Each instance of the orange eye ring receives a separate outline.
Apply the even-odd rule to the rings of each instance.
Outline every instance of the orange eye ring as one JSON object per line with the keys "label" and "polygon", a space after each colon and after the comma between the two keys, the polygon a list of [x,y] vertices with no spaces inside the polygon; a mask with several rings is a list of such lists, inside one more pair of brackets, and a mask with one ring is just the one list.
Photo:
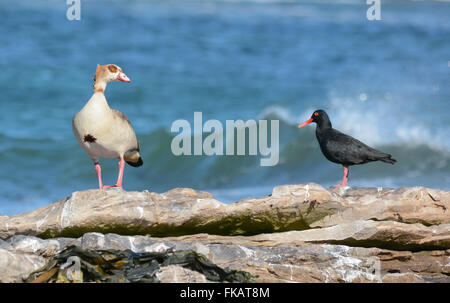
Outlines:
{"label": "orange eye ring", "polygon": [[113,65],[109,65],[108,68],[110,71],[110,72],[115,73],[117,71],[117,67]]}
{"label": "orange eye ring", "polygon": [[314,116],[318,116],[319,115],[316,111],[314,114]]}

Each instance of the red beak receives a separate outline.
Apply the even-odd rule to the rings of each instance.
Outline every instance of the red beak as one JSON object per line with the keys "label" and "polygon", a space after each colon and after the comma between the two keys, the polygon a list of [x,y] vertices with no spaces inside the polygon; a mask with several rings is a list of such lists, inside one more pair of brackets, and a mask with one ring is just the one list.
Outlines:
{"label": "red beak", "polygon": [[310,119],[306,121],[299,125],[298,124],[298,128],[300,128],[311,123],[312,121],[313,123],[313,118],[310,118]]}
{"label": "red beak", "polygon": [[118,77],[118,80],[125,82],[131,82],[131,80],[127,77],[125,73],[121,72]]}

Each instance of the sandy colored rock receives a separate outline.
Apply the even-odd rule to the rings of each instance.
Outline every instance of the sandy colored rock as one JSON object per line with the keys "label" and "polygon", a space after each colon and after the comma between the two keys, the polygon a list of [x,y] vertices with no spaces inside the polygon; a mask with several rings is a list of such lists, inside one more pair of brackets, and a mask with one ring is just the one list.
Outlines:
{"label": "sandy colored rock", "polygon": [[[137,252],[165,251],[169,249],[178,250],[194,250],[203,255],[219,266],[246,271],[258,276],[255,282],[423,282],[450,282],[448,274],[450,251],[442,250],[421,252],[397,251],[374,248],[352,247],[341,245],[303,243],[294,245],[296,235],[288,231],[282,238],[286,239],[285,243],[255,241],[255,237],[235,236],[221,236],[202,234],[180,237],[158,238],[142,236],[124,236],[113,234],[88,233],[77,239],[64,238],[41,240],[38,251],[33,248],[35,237],[14,236],[6,242],[13,245],[0,250],[0,273],[0,282],[21,282],[23,278],[44,264],[51,256],[44,252],[58,253],[54,249],[56,240],[61,251],[68,245],[76,244],[84,248],[107,249],[130,249]],[[207,282],[202,275],[197,272],[184,269],[178,266],[161,269],[159,276],[165,282]],[[19,266],[20,261],[25,263]]]}
{"label": "sandy colored rock", "polygon": [[174,265],[170,265],[161,268],[160,270],[156,275],[159,280],[163,283],[205,283],[210,282],[204,275],[198,272]]}
{"label": "sandy colored rock", "polygon": [[0,283],[15,282],[20,282],[27,277],[32,272],[40,268],[45,265],[47,260],[43,257],[37,255],[25,253],[21,253],[16,251],[5,249],[0,248]]}
{"label": "sandy colored rock", "polygon": [[[19,282],[30,273],[43,265],[51,257],[69,245],[78,245],[82,248],[132,250],[136,252],[163,252],[168,249],[181,250],[193,249],[221,267],[247,271],[258,276],[257,282],[450,282],[450,192],[420,187],[407,187],[395,189],[349,187],[325,189],[315,183],[274,187],[272,196],[246,199],[230,204],[220,203],[209,193],[180,188],[160,194],[147,192],[127,192],[120,189],[78,191],[58,202],[25,214],[0,218],[0,245],[0,282]],[[180,267],[170,267],[159,272],[166,281],[200,282],[203,278]]]}
{"label": "sandy colored rock", "polygon": [[389,273],[384,276],[382,282],[385,283],[422,283],[426,281],[418,275],[414,273]]}
{"label": "sandy colored rock", "polygon": [[[44,238],[59,236],[78,237],[87,232],[112,232],[120,234],[149,234],[157,236],[192,234],[200,232],[228,235],[247,234],[309,228],[310,224],[342,209],[341,205],[334,201],[318,204],[313,208],[304,197],[296,196],[288,197],[248,199],[232,204],[224,204],[214,199],[210,193],[180,188],[161,194],[146,192],[128,192],[115,188],[104,190],[90,190],[74,193],[69,197],[49,206],[43,207],[34,211],[0,220],[0,238],[5,239],[16,234],[36,235]],[[330,195],[324,188],[317,185],[311,185],[307,195],[312,199],[329,199]]]}
{"label": "sandy colored rock", "polygon": [[230,204],[224,204],[214,199],[211,194],[190,189],[177,188],[162,194],[144,192],[127,192],[120,189],[92,190],[77,192],[58,202],[28,213],[0,219],[0,238],[5,239],[16,234],[32,235],[45,238],[61,236],[66,237],[78,237],[87,232],[115,233],[126,235],[178,236],[203,232],[220,235],[250,235],[255,234],[328,227],[362,220],[389,221],[412,224],[420,223],[428,227],[450,223],[450,192],[419,187],[393,189],[373,188],[332,188],[328,190],[317,184],[308,184],[279,186],[274,188],[271,196],[258,198],[246,199]]}
{"label": "sandy colored rock", "polygon": [[350,187],[348,188],[330,188],[329,191],[339,197],[345,206],[350,207],[340,216],[332,216],[320,222],[315,223],[310,227],[322,227],[328,225],[333,225],[352,220],[365,220],[370,219],[380,221],[395,221],[405,223],[421,223],[425,225],[436,225],[450,223],[450,191],[446,191],[421,187],[402,187],[397,189],[375,188],[368,188]]}
{"label": "sandy colored rock", "polygon": [[349,223],[344,223],[329,227],[299,231],[292,231],[283,233],[265,234],[252,237],[256,241],[268,241],[279,244],[293,244],[288,241],[294,239],[298,242],[344,244],[351,246],[376,247],[402,250],[447,249],[450,245],[450,224],[445,224],[428,227],[421,224],[408,224],[391,221],[383,221],[360,220]]}

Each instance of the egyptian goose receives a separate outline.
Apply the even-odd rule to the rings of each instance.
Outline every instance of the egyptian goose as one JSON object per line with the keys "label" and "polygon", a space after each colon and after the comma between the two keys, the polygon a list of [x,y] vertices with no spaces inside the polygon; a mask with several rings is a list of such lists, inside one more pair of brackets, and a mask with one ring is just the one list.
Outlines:
{"label": "egyptian goose", "polygon": [[[143,162],[140,156],[140,147],[134,131],[129,121],[124,114],[119,111],[110,108],[104,94],[108,82],[115,81],[131,82],[119,66],[112,64],[108,65],[97,65],[96,74],[94,78],[94,93],[90,99],[82,109],[73,118],[72,124],[74,135],[81,146],[92,159],[98,176],[99,188],[110,187],[122,187],[123,174],[125,162],[132,166],[136,167],[141,166]],[[99,162],[99,157],[110,158],[119,158],[119,172],[117,183],[111,186],[102,186],[101,169]]]}

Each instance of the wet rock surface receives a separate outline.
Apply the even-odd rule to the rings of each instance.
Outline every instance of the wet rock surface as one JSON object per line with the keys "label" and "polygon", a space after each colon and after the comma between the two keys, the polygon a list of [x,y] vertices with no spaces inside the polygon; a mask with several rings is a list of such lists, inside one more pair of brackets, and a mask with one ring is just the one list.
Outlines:
{"label": "wet rock surface", "polygon": [[[42,270],[51,260],[52,252],[62,251],[74,245],[84,250],[101,251],[99,250],[132,251],[138,253],[156,253],[164,255],[171,251],[180,252],[192,250],[208,259],[212,263],[222,268],[247,272],[251,274],[256,282],[431,282],[450,282],[450,250],[442,250],[418,252],[388,250],[375,248],[352,247],[344,245],[293,243],[297,241],[284,236],[284,241],[270,242],[261,235],[251,237],[239,236],[220,236],[200,234],[181,237],[157,238],[142,236],[124,236],[113,234],[87,233],[82,237],[75,239],[61,238],[44,240],[30,236],[15,236],[8,240],[0,249],[0,256],[8,255],[8,261],[15,266],[0,263],[2,271],[1,282],[21,282],[26,280],[30,274],[36,271],[43,272],[50,269]],[[218,282],[207,278],[202,272],[174,264],[167,264],[171,267],[161,266],[154,272],[159,280],[165,282]],[[56,282],[57,272],[54,277]],[[66,282],[62,279],[58,282]]]}

